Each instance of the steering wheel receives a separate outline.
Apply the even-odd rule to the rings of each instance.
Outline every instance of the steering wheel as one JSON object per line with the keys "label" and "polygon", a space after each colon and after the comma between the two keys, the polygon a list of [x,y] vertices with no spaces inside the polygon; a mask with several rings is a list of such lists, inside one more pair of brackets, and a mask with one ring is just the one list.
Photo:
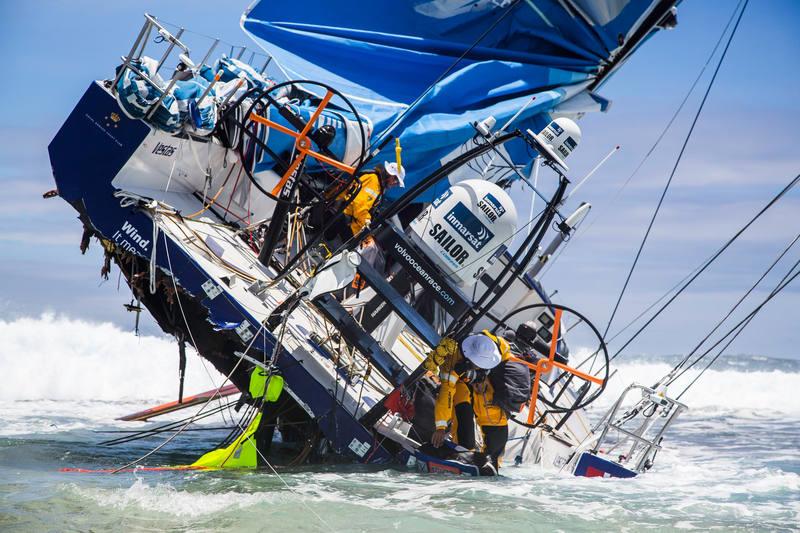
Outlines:
{"label": "steering wheel", "polygon": [[[510,359],[528,367],[532,372],[531,395],[528,405],[528,417],[523,421],[511,415],[512,420],[524,426],[533,428],[539,425],[545,416],[536,421],[536,406],[539,401],[546,406],[545,413],[569,413],[584,408],[597,399],[604,391],[609,375],[609,357],[606,345],[600,332],[586,317],[574,310],[563,305],[542,303],[524,306],[511,312],[502,319],[494,329],[506,324],[514,316],[523,312],[532,314],[534,318],[539,317],[544,313],[549,317],[548,312],[552,313],[552,323],[539,329],[539,338],[543,328],[550,336],[546,357],[541,357],[534,361],[514,357]],[[575,316],[578,320],[573,326],[583,323],[588,327],[590,340],[597,342],[597,348],[592,355],[580,363],[578,369],[556,359],[560,342],[565,341],[565,332],[562,332],[562,319],[565,313]],[[583,382],[582,391],[571,404],[559,403],[575,379]],[[562,372],[550,383],[545,385],[550,389],[552,397],[542,393],[542,377],[556,369]],[[588,370],[581,369],[589,360],[594,360]],[[595,362],[599,357],[600,367],[595,369]]]}
{"label": "steering wheel", "polygon": [[[363,120],[351,102],[337,90],[324,83],[307,80],[291,80],[263,89],[254,88],[243,95],[228,112],[235,112],[245,100],[252,100],[241,120],[236,121],[244,135],[239,136],[238,149],[244,162],[248,152],[258,149],[268,153],[282,177],[271,190],[265,189],[253,175],[251,165],[244,164],[245,173],[258,190],[273,200],[290,208],[304,208],[321,202],[326,204],[332,201],[352,183],[359,169],[367,159],[367,140]],[[338,105],[349,111],[356,119],[360,136],[360,147],[357,158],[349,164],[344,162],[327,148],[326,140],[330,141],[330,131],[315,124],[335,96]],[[318,87],[325,91],[312,115],[307,120],[291,106],[284,96],[300,91],[305,98],[311,93],[307,87]],[[274,132],[291,137],[294,142],[290,153],[276,154],[261,137]],[[327,183],[316,181],[304,172],[304,164],[308,157],[333,170],[326,173],[333,178]],[[292,200],[297,183],[302,183],[305,191],[311,195],[311,200]],[[289,126],[278,123],[270,118],[273,111],[277,112]]]}

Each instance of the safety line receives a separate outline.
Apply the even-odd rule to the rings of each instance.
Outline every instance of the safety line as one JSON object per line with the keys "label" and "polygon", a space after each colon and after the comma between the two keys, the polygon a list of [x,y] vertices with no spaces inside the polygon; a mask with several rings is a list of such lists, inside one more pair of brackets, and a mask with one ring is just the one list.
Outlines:
{"label": "safety line", "polygon": [[708,97],[741,21],[749,0],[744,0],[743,5],[710,81],[696,113],[668,179],[665,185],[634,259],[603,334],[604,339],[607,334],[620,305],[649,236],[674,177]]}
{"label": "safety line", "polygon": [[657,310],[655,314],[646,321],[617,351],[609,360],[612,361],[636,338],[690,285],[735,241],[759,218],[800,181],[800,174],[799,174],[775,196],[725,243],[711,258],[711,259],[692,275],[686,283],[664,304]]}
{"label": "safety line", "polygon": [[732,328],[720,339],[701,357],[685,368],[673,381],[685,373],[689,370],[727,337],[733,334],[732,338],[725,344],[715,356],[687,386],[676,398],[678,401],[716,361],[721,356],[724,351],[743,331],[770,300],[784,289],[796,278],[800,275],[800,270],[792,275],[792,273],[800,263],[799,259],[769,295],[769,296],[743,319]]}

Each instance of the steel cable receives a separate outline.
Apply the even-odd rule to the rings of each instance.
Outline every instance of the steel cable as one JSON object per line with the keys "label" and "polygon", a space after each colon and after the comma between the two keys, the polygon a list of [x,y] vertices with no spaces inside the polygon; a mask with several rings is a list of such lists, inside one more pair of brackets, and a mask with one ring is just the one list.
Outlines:
{"label": "steel cable", "polygon": [[603,335],[604,339],[611,326],[641,255],[670,186],[687,147],[690,139],[704,107],[734,37],[741,21],[749,0],[745,0],[718,62],[708,86],[702,99],[667,181],[663,189],[660,197],[626,278],[621,291],[617,299]]}
{"label": "steel cable", "polygon": [[800,181],[800,173],[792,180],[727,241],[712,257],[685,282],[682,287],[661,306],[652,317],[651,317],[619,348],[611,359],[613,361],[628,346],[687,288],[734,242],[757,220]]}

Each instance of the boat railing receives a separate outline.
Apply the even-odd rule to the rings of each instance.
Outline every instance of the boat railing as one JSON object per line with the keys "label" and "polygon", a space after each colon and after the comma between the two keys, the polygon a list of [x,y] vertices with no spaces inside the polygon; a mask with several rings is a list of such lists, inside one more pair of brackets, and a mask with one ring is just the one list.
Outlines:
{"label": "boat railing", "polygon": [[[144,13],[145,21],[132,46],[127,55],[121,57],[122,63],[110,87],[111,91],[116,94],[119,81],[127,71],[131,71],[160,92],[160,97],[150,108],[146,115],[147,119],[157,110],[166,96],[170,94],[178,78],[174,76],[166,83],[160,83],[157,75],[176,48],[181,51],[180,58],[190,68],[196,65],[190,58],[191,50],[182,39],[185,33],[191,33],[182,27],[177,27],[175,34],[166,27],[167,23],[160,21],[152,15]],[[252,51],[247,60],[242,59],[248,47],[225,43],[230,45],[229,57],[242,61],[263,75],[271,61],[272,57],[268,54]],[[144,56],[150,43],[160,44],[167,43],[166,49],[162,53],[156,64],[155,70],[150,77],[134,64]],[[219,38],[202,36],[211,41],[197,67],[207,64],[213,53],[223,41]],[[200,98],[198,104],[208,95],[215,82],[212,82]],[[262,66],[258,67],[254,64],[259,57],[265,58]],[[157,35],[151,40],[154,30]]]}
{"label": "boat railing", "polygon": [[[656,455],[661,449],[661,442],[666,431],[683,411],[689,409],[686,405],[667,396],[663,391],[634,383],[626,388],[595,429],[598,436],[590,452],[595,454],[600,453],[639,473],[648,470],[652,465]],[[636,391],[640,392],[641,396],[635,404],[631,406],[630,395]]]}
{"label": "boat railing", "polygon": [[[159,71],[176,46],[180,48],[188,57],[192,51],[180,40],[185,30],[181,27],[175,36],[168,30],[152,15],[145,13],[145,21],[128,54],[122,57],[123,64],[112,83],[112,91],[116,92],[117,84],[127,70],[132,70],[146,81],[163,92],[166,89],[135,67],[132,63],[143,56],[150,38],[151,33],[155,28],[161,40],[169,43],[167,49],[163,54],[158,62],[155,74]],[[206,57],[211,54],[216,43],[211,46]]]}

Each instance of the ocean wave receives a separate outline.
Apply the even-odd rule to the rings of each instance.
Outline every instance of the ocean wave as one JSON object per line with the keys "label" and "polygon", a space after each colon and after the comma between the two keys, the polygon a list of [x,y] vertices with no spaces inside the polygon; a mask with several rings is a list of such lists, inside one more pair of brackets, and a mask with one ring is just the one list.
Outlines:
{"label": "ocean wave", "polygon": [[[0,400],[146,400],[161,401],[174,398],[177,394],[178,352],[175,341],[166,337],[138,336],[109,322],[92,322],[44,313],[38,317],[24,317],[6,321],[0,319],[0,366],[3,370],[4,385],[0,390]],[[202,361],[187,345],[186,391],[205,391],[222,382],[222,378],[208,362]]]}
{"label": "ocean wave", "polygon": [[123,488],[106,489],[67,484],[62,489],[94,502],[100,506],[118,509],[136,508],[150,512],[167,514],[175,516],[187,516],[194,517],[218,514],[227,511],[235,511],[260,503],[275,504],[283,502],[290,498],[278,492],[260,492],[248,493],[237,491],[229,491],[208,494],[179,490],[167,483],[148,484],[141,478],[135,480],[131,487]]}
{"label": "ocean wave", "polygon": [[709,461],[697,461],[692,449],[681,451],[667,450],[658,470],[633,479],[578,478],[541,470],[537,467],[504,468],[502,478],[490,479],[421,475],[388,470],[373,472],[346,470],[338,472],[285,473],[281,481],[264,474],[243,475],[204,473],[182,479],[137,478],[128,486],[110,488],[82,487],[72,483],[61,486],[64,492],[102,508],[109,508],[126,515],[145,513],[163,520],[216,518],[217,522],[236,515],[240,526],[252,517],[267,514],[287,517],[284,525],[312,529],[368,530],[371,522],[402,524],[405,531],[449,530],[462,531],[466,522],[475,530],[490,529],[502,521],[505,526],[528,530],[533,523],[553,529],[573,530],[670,528],[678,518],[685,524],[707,524],[711,515],[716,526],[748,528],[760,523],[789,524],[798,511],[789,496],[800,487],[800,475],[768,469],[744,467],[731,457],[717,457]]}
{"label": "ocean wave", "polygon": [[[44,313],[38,317],[26,317],[0,322],[0,365],[4,370],[5,383],[0,392],[0,400],[46,400],[161,401],[174,399],[177,391],[177,345],[171,337],[137,336],[108,322],[92,322]],[[727,357],[722,367],[710,369],[682,399],[692,410],[733,411],[762,413],[766,412],[800,414],[800,372],[795,361],[749,356],[741,358],[742,364],[737,365],[737,357]],[[673,357],[661,356],[650,360],[641,358],[623,361],[612,366],[618,372],[610,381],[606,392],[595,407],[606,406],[615,400],[624,387],[633,382],[651,385],[670,370]],[[189,349],[186,380],[187,393],[213,389],[223,379],[212,366]],[[678,381],[668,392],[676,396],[699,372],[694,368]]]}
{"label": "ocean wave", "polygon": [[[726,369],[718,370],[711,368],[681,397],[680,401],[688,405],[691,411],[716,412],[723,414],[733,412],[746,416],[750,413],[788,414],[800,415],[800,395],[794,391],[800,390],[800,372],[788,372],[776,370],[758,371],[750,368],[746,371]],[[633,382],[651,386],[670,371],[673,366],[666,363],[647,363],[642,361],[615,365],[616,374],[609,381],[608,387],[598,403],[598,407],[604,407],[615,401],[624,388]],[[689,371],[672,385],[667,392],[674,399],[701,371],[696,368]]]}

